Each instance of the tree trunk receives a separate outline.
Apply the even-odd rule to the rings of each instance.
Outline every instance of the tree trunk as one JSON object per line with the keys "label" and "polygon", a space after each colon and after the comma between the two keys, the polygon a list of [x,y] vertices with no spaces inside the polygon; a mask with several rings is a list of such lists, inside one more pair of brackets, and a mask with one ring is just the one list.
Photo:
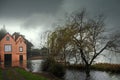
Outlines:
{"label": "tree trunk", "polygon": [[86,77],[90,77],[90,65],[85,65],[85,67]]}

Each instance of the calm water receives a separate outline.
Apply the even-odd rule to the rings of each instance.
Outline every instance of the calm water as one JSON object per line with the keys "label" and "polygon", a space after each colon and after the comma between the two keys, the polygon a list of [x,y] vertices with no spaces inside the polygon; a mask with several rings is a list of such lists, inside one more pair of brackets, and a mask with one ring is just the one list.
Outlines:
{"label": "calm water", "polygon": [[[91,76],[89,80],[120,80],[120,74],[114,74],[106,72],[98,71],[91,71],[90,75],[91,73]],[[66,72],[64,78],[66,80],[85,80],[86,78],[85,77],[85,73],[80,71],[74,70],[66,70]],[[30,60],[28,63],[28,69],[33,72],[41,72],[41,62],[44,60]]]}
{"label": "calm water", "polygon": [[41,72],[41,64],[43,60],[30,60],[29,62],[28,60],[27,66],[29,70],[29,71],[36,72]]}
{"label": "calm water", "polygon": [[[113,74],[105,72],[99,71],[91,71],[90,75],[91,73],[91,76],[89,80],[120,80],[120,74]],[[85,80],[86,78],[86,76],[84,72],[82,72],[75,70],[66,70],[65,79],[66,80]]]}

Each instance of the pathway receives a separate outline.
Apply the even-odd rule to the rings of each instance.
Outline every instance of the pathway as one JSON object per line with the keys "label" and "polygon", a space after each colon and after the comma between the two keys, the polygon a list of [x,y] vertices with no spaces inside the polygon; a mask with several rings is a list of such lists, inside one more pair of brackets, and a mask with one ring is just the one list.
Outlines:
{"label": "pathway", "polygon": [[15,70],[13,69],[15,68],[6,68],[8,69],[3,69],[2,72],[2,80],[25,80],[24,77]]}

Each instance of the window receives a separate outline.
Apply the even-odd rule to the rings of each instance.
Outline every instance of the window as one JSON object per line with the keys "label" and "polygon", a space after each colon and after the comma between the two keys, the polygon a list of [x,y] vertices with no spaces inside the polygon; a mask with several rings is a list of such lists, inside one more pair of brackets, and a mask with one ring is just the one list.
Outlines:
{"label": "window", "polygon": [[11,52],[12,50],[12,46],[10,44],[6,44],[8,45],[5,45],[5,50],[4,48],[5,52]]}
{"label": "window", "polygon": [[19,47],[19,51],[22,52],[23,52],[23,47]]}
{"label": "window", "polygon": [[8,41],[11,39],[7,36],[6,39]]}

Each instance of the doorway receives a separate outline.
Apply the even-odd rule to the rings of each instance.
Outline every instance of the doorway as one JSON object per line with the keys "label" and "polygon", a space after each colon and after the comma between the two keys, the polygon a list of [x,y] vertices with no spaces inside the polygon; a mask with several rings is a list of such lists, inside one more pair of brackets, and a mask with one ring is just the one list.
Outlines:
{"label": "doorway", "polygon": [[12,54],[4,54],[4,66],[7,67],[11,67],[12,61]]}
{"label": "doorway", "polygon": [[20,63],[24,62],[23,61],[23,55],[20,55],[19,58]]}

